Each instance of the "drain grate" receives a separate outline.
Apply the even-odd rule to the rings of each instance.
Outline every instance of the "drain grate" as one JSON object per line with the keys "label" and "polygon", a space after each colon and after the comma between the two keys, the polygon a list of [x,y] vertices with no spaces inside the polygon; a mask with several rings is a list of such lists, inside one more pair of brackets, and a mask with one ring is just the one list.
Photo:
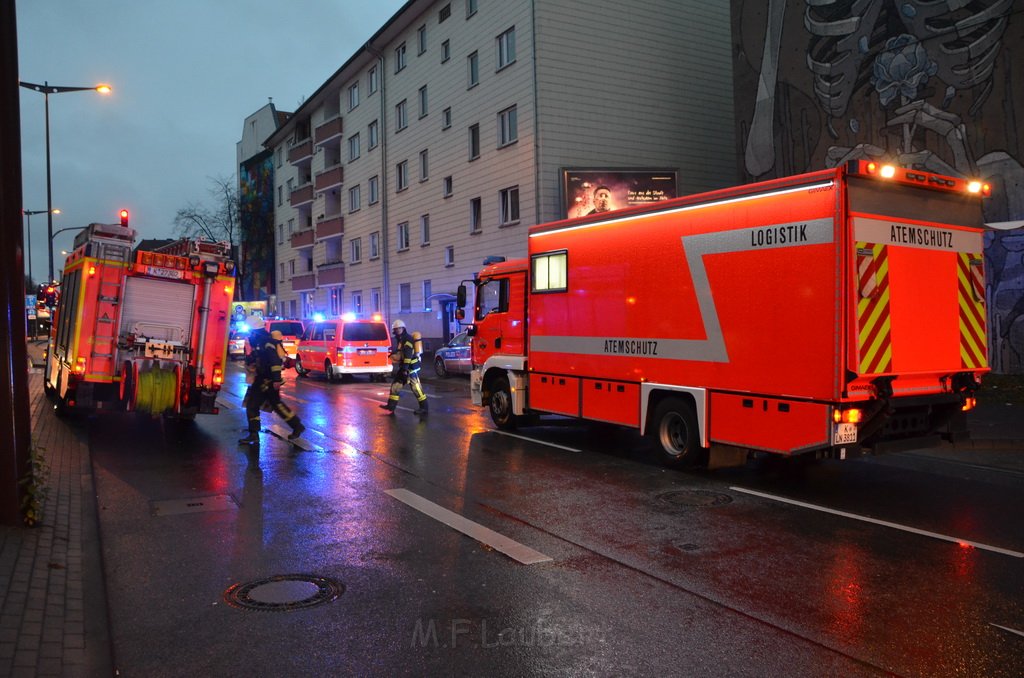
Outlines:
{"label": "drain grate", "polygon": [[219,511],[237,509],[237,505],[230,495],[215,495],[183,499],[155,501],[150,502],[153,516],[163,516],[202,512]]}
{"label": "drain grate", "polygon": [[343,584],[329,578],[303,574],[291,574],[289,575],[278,575],[248,583],[234,584],[223,593],[224,600],[233,607],[260,611],[289,611],[308,608],[334,601],[346,590]]}
{"label": "drain grate", "polygon": [[658,504],[669,507],[709,507],[725,505],[732,502],[732,497],[725,493],[696,489],[687,489],[664,492],[655,496]]}

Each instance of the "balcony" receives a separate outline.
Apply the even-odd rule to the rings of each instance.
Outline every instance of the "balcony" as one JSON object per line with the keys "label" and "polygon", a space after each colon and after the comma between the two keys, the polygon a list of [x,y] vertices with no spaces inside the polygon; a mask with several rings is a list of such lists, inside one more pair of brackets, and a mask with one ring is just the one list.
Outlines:
{"label": "balcony", "polygon": [[290,204],[294,207],[298,207],[307,204],[312,203],[314,198],[314,191],[313,184],[309,183],[294,190],[290,193]]}
{"label": "balcony", "polygon": [[339,116],[322,124],[315,129],[315,141],[317,145],[321,145],[331,140],[341,136],[343,132],[343,119]]}
{"label": "balcony", "polygon": [[313,154],[313,146],[311,138],[303,141],[292,146],[288,151],[288,161],[293,164],[297,164],[310,159]]}
{"label": "balcony", "polygon": [[305,230],[293,233],[290,238],[290,244],[293,249],[299,249],[313,246],[315,233],[313,229],[307,229]]}
{"label": "balcony", "polygon": [[292,288],[294,292],[307,291],[312,291],[316,289],[316,274],[311,272],[310,273],[293,276],[291,280]]}
{"label": "balcony", "polygon": [[343,181],[343,167],[339,165],[316,174],[314,184],[316,191],[323,191],[335,186],[341,185]]}
{"label": "balcony", "polygon": [[345,268],[344,263],[339,261],[320,264],[318,268],[318,277],[320,286],[343,285],[345,281]]}
{"label": "balcony", "polygon": [[338,215],[333,217],[319,221],[316,225],[316,239],[321,240],[326,238],[339,236],[343,234],[344,230],[344,216]]}

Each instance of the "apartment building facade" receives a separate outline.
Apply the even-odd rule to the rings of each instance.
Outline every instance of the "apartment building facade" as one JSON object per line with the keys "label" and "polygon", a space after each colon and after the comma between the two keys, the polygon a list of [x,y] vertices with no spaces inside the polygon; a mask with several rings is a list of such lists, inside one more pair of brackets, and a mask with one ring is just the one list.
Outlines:
{"label": "apartment building facade", "polygon": [[583,5],[565,0],[410,0],[263,142],[273,156],[276,311],[284,317],[380,313],[388,322],[400,318],[423,333],[432,349],[458,329],[452,314],[453,295],[460,281],[472,278],[485,256],[523,257],[529,225],[564,218],[566,168],[608,169],[665,168],[673,170],[680,195],[736,183],[729,5],[673,0],[628,3],[599,0]]}

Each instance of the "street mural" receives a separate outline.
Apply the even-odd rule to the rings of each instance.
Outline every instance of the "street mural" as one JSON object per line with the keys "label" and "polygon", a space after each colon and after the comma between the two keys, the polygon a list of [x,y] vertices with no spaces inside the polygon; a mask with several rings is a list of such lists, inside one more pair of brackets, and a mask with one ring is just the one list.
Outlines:
{"label": "street mural", "polygon": [[274,174],[272,152],[266,151],[239,165],[239,198],[240,226],[243,257],[246,265],[239,271],[239,299],[251,301],[267,301],[274,288],[274,237],[275,229],[273,221],[274,211]]}
{"label": "street mural", "polygon": [[988,280],[990,363],[997,373],[1024,373],[1024,228],[1024,97],[1024,87],[1013,85],[1024,77],[1024,0],[733,0],[734,65],[740,162],[747,180],[764,179],[835,166],[855,158],[885,159],[905,166],[955,176],[984,179],[993,186],[993,196],[986,201],[985,219],[994,228],[985,235],[985,263]]}

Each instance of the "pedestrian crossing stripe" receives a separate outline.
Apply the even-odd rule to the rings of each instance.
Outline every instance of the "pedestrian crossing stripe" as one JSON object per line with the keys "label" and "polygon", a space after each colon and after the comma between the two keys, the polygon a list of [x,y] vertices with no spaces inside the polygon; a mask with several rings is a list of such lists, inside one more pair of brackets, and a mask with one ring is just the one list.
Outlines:
{"label": "pedestrian crossing stripe", "polygon": [[892,357],[888,257],[887,245],[874,243],[856,242],[859,297],[857,306],[859,361],[859,371],[860,375],[885,373],[892,371]]}
{"label": "pedestrian crossing stripe", "polygon": [[983,268],[983,257],[981,253],[968,253],[960,252],[957,259],[958,273],[958,292],[961,366],[966,369],[976,369],[988,367],[987,352],[987,338],[985,296]]}

